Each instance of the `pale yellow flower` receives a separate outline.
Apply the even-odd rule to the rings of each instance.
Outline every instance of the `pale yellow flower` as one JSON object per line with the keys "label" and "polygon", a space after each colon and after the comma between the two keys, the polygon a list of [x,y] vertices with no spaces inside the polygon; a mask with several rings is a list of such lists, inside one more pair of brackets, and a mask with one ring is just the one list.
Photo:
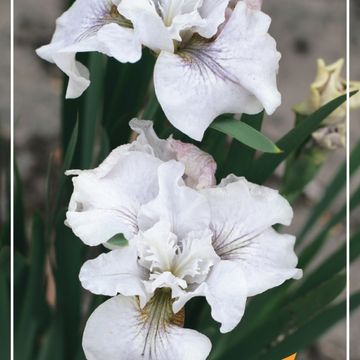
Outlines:
{"label": "pale yellow flower", "polygon": [[[340,59],[328,66],[323,59],[318,59],[317,64],[317,74],[315,80],[310,86],[310,91],[309,96],[305,101],[294,107],[295,112],[304,115],[309,115],[327,103],[342,95],[346,94],[347,86],[346,80],[341,75],[344,65],[344,59]],[[346,101],[324,120],[321,128],[313,133],[312,137],[320,147],[330,150],[345,147],[346,139]],[[360,92],[350,98],[350,109],[360,108]],[[355,90],[360,90],[360,81],[350,81],[349,86],[350,93]]]}
{"label": "pale yellow flower", "polygon": [[[344,59],[338,59],[334,64],[327,65],[323,59],[318,59],[317,64],[317,75],[310,87],[310,93],[308,99],[294,108],[297,113],[308,115],[312,113],[330,101],[346,93],[346,80],[341,75],[344,64]],[[336,109],[324,122],[324,124],[336,124],[345,121],[346,113],[346,103],[343,103],[343,105]],[[350,102],[350,109],[354,109],[360,107],[360,92],[351,97]],[[360,90],[360,81],[351,81],[349,85],[350,91]]]}

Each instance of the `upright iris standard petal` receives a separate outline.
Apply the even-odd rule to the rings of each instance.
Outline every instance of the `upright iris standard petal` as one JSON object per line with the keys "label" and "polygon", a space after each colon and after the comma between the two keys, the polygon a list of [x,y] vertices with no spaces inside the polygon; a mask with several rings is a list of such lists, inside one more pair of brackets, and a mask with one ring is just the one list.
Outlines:
{"label": "upright iris standard petal", "polygon": [[139,226],[143,229],[148,229],[161,220],[167,220],[171,225],[171,231],[176,234],[181,238],[191,231],[206,229],[209,225],[210,217],[209,207],[206,199],[203,195],[192,189],[184,185],[182,178],[184,171],[184,165],[175,161],[170,161],[159,166],[159,193],[157,197],[142,207],[138,217]]}
{"label": "upright iris standard petal", "polygon": [[132,119],[129,124],[133,130],[139,134],[136,140],[138,144],[145,146],[150,146],[154,155],[155,156],[164,161],[172,160],[177,160],[182,163],[185,167],[184,181],[187,186],[198,189],[209,187],[216,184],[215,172],[216,172],[217,165],[213,157],[209,154],[203,151],[193,144],[182,142],[174,139],[170,136],[167,140],[159,139],[153,128],[153,124],[151,121]]}
{"label": "upright iris standard petal", "polygon": [[216,180],[215,176],[217,165],[215,161],[211,155],[201,150],[195,145],[188,143],[184,143],[180,141],[172,139],[168,139],[169,143],[176,155],[176,159],[185,165],[185,184],[193,188],[200,189],[210,187],[216,185]]}
{"label": "upright iris standard petal", "polygon": [[203,0],[200,8],[199,9],[199,13],[205,21],[203,25],[197,27],[194,31],[204,38],[210,38],[216,34],[220,25],[225,22],[225,16],[226,10],[229,4],[229,0]]}
{"label": "upright iris standard petal", "polygon": [[243,1],[239,1],[223,29],[214,40],[206,41],[195,35],[189,42],[179,47],[177,53],[162,52],[157,60],[154,73],[155,90],[159,101],[170,122],[184,133],[197,140],[201,140],[206,129],[217,116],[224,113],[257,113],[264,108],[271,115],[280,104],[281,96],[277,89],[276,78],[280,56],[276,49],[276,44],[274,40],[267,32],[271,21],[269,17],[260,11],[249,10]]}
{"label": "upright iris standard petal", "polygon": [[171,232],[170,222],[165,221],[160,221],[150,229],[144,232],[139,233],[136,239],[138,250],[139,263],[150,272],[146,283],[150,293],[153,294],[157,288],[170,288],[172,291],[172,298],[176,298],[186,295],[183,293],[189,291],[189,285],[202,283],[207,277],[213,265],[217,263],[219,259],[212,246],[212,232],[208,229],[190,232],[183,238],[177,236]]}
{"label": "upright iris standard petal", "polygon": [[243,177],[236,180],[232,177],[228,184],[225,180],[219,188],[206,189],[202,191],[209,201],[211,209],[211,226],[213,230],[213,245],[216,252],[223,260],[228,260],[236,263],[243,272],[247,283],[248,296],[256,295],[281,284],[285,281],[292,278],[299,279],[302,275],[302,271],[296,268],[297,258],[293,249],[295,240],[293,236],[279,234],[271,227],[277,223],[289,225],[292,217],[292,209],[288,203],[278,192],[268,188],[249,183]]}
{"label": "upright iris standard petal", "polygon": [[121,0],[118,10],[133,23],[135,32],[143,44],[148,47],[157,52],[162,51],[173,52],[177,45],[177,42],[187,41],[193,33],[199,33],[202,37],[209,38],[216,34],[219,26],[225,19],[225,10],[230,0],[149,0]]}
{"label": "upright iris standard petal", "polygon": [[137,143],[143,146],[149,146],[153,155],[163,161],[175,159],[176,155],[174,150],[171,147],[168,140],[164,140],[159,138],[155,132],[153,128],[153,122],[148,120],[140,120],[135,118],[130,121],[129,124],[132,130],[136,132],[138,135],[136,139]]}
{"label": "upright iris standard petal", "polygon": [[160,294],[142,310],[136,297],[117,296],[107,301],[98,307],[90,317],[86,325],[83,337],[83,347],[87,360],[140,360],[205,360],[211,351],[211,343],[207,337],[193,330],[182,328],[183,322],[183,313],[173,314],[171,307],[171,301],[166,292]]}
{"label": "upright iris standard petal", "polygon": [[110,0],[76,0],[69,10],[64,13],[57,21],[56,30],[50,44],[43,46],[37,50],[37,54],[44,59],[55,64],[65,73],[69,76],[69,81],[66,98],[75,98],[81,95],[90,84],[89,75],[87,68],[75,59],[76,52],[82,52],[97,51],[113,57],[121,62],[135,62],[139,60],[141,56],[141,44],[134,32],[131,23],[118,12],[116,3]]}
{"label": "upright iris standard petal", "polygon": [[157,170],[162,161],[146,153],[137,151],[129,151],[129,146],[116,148],[104,162],[104,163],[94,170],[76,171],[67,172],[78,176],[73,178],[74,190],[66,216],[67,223],[78,237],[85,243],[92,246],[107,242],[110,238],[119,233],[123,233],[127,239],[131,239],[138,231],[137,214],[141,205],[155,198],[158,192]]}
{"label": "upright iris standard petal", "polygon": [[136,36],[140,39],[142,44],[157,52],[163,50],[171,52],[174,50],[172,39],[160,15],[160,11],[158,6],[157,1],[147,0],[122,0],[120,3],[118,8],[121,14],[122,14],[132,22]]}

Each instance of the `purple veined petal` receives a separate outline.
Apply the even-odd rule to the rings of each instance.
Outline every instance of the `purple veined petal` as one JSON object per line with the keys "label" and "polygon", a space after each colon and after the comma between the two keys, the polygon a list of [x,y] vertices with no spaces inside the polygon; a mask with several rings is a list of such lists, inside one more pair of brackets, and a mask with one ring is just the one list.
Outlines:
{"label": "purple veined petal", "polygon": [[95,246],[106,242],[115,235],[122,232],[129,241],[138,231],[137,215],[141,205],[147,203],[158,195],[158,168],[162,162],[148,153],[136,151],[129,151],[129,146],[125,145],[114,150],[100,166],[92,170],[76,171],[67,172],[67,174],[78,175],[73,178],[74,189],[66,216],[67,224],[80,239],[88,245]]}
{"label": "purple veined petal", "polygon": [[211,343],[207,337],[194,330],[182,328],[183,320],[183,313],[173,314],[171,308],[171,303],[165,298],[158,298],[149,303],[145,308],[141,309],[138,300],[134,297],[125,297],[120,295],[108,300],[97,308],[87,321],[83,337],[83,347],[87,360],[119,360],[133,360],[137,359],[150,360],[205,360],[211,351]]}
{"label": "purple veined petal", "polygon": [[50,43],[37,49],[37,54],[42,58],[57,65],[63,72],[69,76],[69,82],[66,94],[66,98],[75,98],[80,96],[90,84],[88,69],[83,65],[74,59],[77,52],[90,52],[94,51],[103,53],[116,59],[121,62],[137,62],[141,57],[141,44],[133,31],[131,23],[117,12],[117,5],[111,1],[107,0],[76,0],[72,6],[56,21],[56,30]]}
{"label": "purple veined petal", "polygon": [[293,216],[293,212],[288,202],[275,190],[247,182],[244,178],[238,178],[231,176],[226,179],[216,188],[206,189],[202,191],[208,199],[211,209],[211,225],[214,234],[213,245],[216,252],[222,259],[237,263],[243,272],[247,283],[248,296],[253,296],[269,289],[280,285],[285,281],[292,278],[297,279],[302,276],[302,271],[296,268],[298,259],[294,251],[295,238],[290,235],[279,234],[271,227],[276,224],[289,225]]}
{"label": "purple veined petal", "polygon": [[277,89],[276,78],[280,56],[276,49],[276,44],[274,40],[268,33],[270,18],[260,11],[249,11],[244,1],[239,1],[222,30],[214,40],[206,41],[195,37],[186,45],[182,47],[174,54],[166,52],[161,52],[155,66],[154,77],[155,90],[159,101],[166,115],[171,123],[180,130],[196,140],[201,140],[206,129],[217,116],[224,113],[257,113],[264,108],[271,115],[280,104],[281,96]]}

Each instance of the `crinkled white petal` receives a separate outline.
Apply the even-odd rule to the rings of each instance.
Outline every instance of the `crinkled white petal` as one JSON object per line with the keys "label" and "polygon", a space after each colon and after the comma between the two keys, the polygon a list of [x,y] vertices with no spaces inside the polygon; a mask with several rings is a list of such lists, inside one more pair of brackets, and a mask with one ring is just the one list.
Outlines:
{"label": "crinkled white petal", "polygon": [[231,175],[222,181],[218,187],[205,189],[201,191],[207,198],[209,202],[211,210],[211,220],[212,226],[216,233],[222,232],[224,237],[226,233],[230,238],[231,232],[238,237],[245,237],[249,235],[257,234],[271,226],[277,224],[289,225],[293,217],[293,211],[290,205],[286,199],[280,195],[278,191],[273,189],[248,182],[245,178]]}
{"label": "crinkled white petal", "polygon": [[196,27],[194,31],[201,35],[201,36],[206,38],[210,38],[216,34],[220,25],[225,21],[225,10],[229,4],[229,0],[204,0],[201,7],[199,9],[199,13],[205,21],[204,25]]}
{"label": "crinkled white petal", "polygon": [[[170,36],[171,34],[172,39],[179,41],[186,40],[186,30],[193,29],[195,32],[197,28],[201,28],[206,26],[206,20],[202,18],[197,8],[192,11],[188,13],[181,13],[174,17],[169,28]],[[185,32],[185,36],[183,36],[183,32]],[[199,1],[196,2],[199,3]],[[191,33],[192,35],[192,30]]]}
{"label": "crinkled white petal", "polygon": [[171,290],[172,297],[176,297],[182,293],[182,289],[186,289],[187,285],[186,281],[176,276],[170,272],[167,271],[153,276],[151,281],[146,281],[146,287],[149,294],[154,294],[156,289],[167,288]]}
{"label": "crinkled white petal", "polygon": [[66,98],[75,98],[81,95],[90,84],[88,69],[83,65],[74,59],[77,52],[82,52],[97,51],[113,57],[122,62],[135,62],[139,60],[141,56],[141,44],[134,33],[133,29],[122,26],[112,13],[112,7],[115,6],[111,1],[105,0],[96,1],[94,0],[76,0],[72,6],[57,20],[56,29],[50,44],[43,46],[37,50],[37,54],[44,59],[57,65],[63,72],[69,76],[69,81]]}
{"label": "crinkled white petal", "polygon": [[184,329],[174,324],[158,327],[158,331],[152,326],[150,321],[145,321],[144,315],[135,297],[129,297],[117,296],[105,302],[96,309],[87,322],[83,337],[83,347],[87,360],[137,360],[141,359],[146,360],[205,360],[209,354],[211,349],[211,343],[207,337],[193,330],[188,329]]}
{"label": "crinkled white petal", "polygon": [[233,260],[239,263],[246,279],[248,290],[248,296],[254,296],[274,287],[278,286],[290,279],[300,279],[302,276],[302,270],[296,268],[298,261],[297,257],[294,251],[295,237],[290,235],[281,234],[270,228],[252,239],[243,247],[234,252]]}
{"label": "crinkled white petal", "polygon": [[127,296],[139,296],[143,307],[148,299],[145,289],[143,281],[146,277],[146,272],[138,265],[137,256],[137,249],[133,246],[128,246],[101,255],[92,260],[88,260],[82,267],[79,276],[82,286],[86,289],[97,295],[113,296],[120,294]]}
{"label": "crinkled white petal", "polygon": [[[111,239],[115,235],[120,234],[124,234],[126,238],[131,238],[133,234],[137,232],[137,227],[135,221],[135,209],[130,208],[131,204],[127,203],[126,213],[117,210],[95,209],[88,209],[84,211],[79,211],[78,209],[70,210],[66,213],[66,224],[71,228],[75,235],[81,239],[86,245],[92,246],[96,246],[106,242]],[[131,214],[129,218],[127,214]]]}
{"label": "crinkled white petal", "polygon": [[185,184],[193,188],[200,189],[216,185],[215,173],[217,168],[217,165],[213,157],[209,154],[203,151],[193,144],[187,143],[172,139],[169,139],[169,144],[175,153],[176,159],[185,165]]}
{"label": "crinkled white petal", "polygon": [[170,223],[165,221],[160,221],[148,230],[140,233],[133,239],[138,249],[139,263],[145,268],[149,270],[149,280],[146,284],[149,293],[154,293],[157,288],[162,288],[166,287],[172,289],[172,297],[175,298],[182,294],[182,290],[187,289],[188,285],[194,283],[201,283],[206,279],[213,265],[217,263],[220,259],[212,247],[212,233],[208,228],[201,231],[193,231],[188,233],[184,239],[178,239],[170,230]]}
{"label": "crinkled white petal", "polygon": [[295,240],[292,236],[279,234],[270,227],[278,223],[286,225],[290,224],[293,214],[292,210],[288,202],[275,190],[247,182],[244,178],[237,178],[232,175],[227,178],[216,188],[206,189],[202,191],[208,198],[212,213],[211,226],[214,232],[213,245],[217,253],[222,259],[234,261],[241,265],[248,285],[248,296],[254,295],[281,284],[288,279],[301,277],[301,270],[296,269],[297,259],[293,249]]}
{"label": "crinkled white petal", "polygon": [[130,122],[130,126],[132,130],[139,134],[136,140],[136,143],[141,146],[150,146],[151,152],[158,158],[164,161],[168,161],[172,159],[176,159],[185,165],[185,173],[184,180],[187,186],[198,189],[209,187],[216,184],[215,171],[216,173],[217,164],[211,155],[203,151],[193,144],[188,143],[184,143],[171,137],[169,139],[165,140],[158,138],[153,128],[153,121],[133,119]]}
{"label": "crinkled white petal", "polygon": [[246,301],[248,294],[247,280],[241,268],[235,263],[224,260],[226,261],[221,261],[214,267],[206,281],[207,286],[205,292],[206,299],[211,307],[211,312],[213,319],[221,323],[220,332],[225,333],[234,329],[241,320],[245,310]]}
{"label": "crinkled white petal", "polygon": [[134,29],[125,28],[116,24],[112,23],[104,26],[98,31],[97,36],[98,41],[105,46],[101,52],[107,55],[113,57],[120,62],[124,63],[128,62],[133,63],[137,62],[141,57],[142,50],[140,41],[134,34]]}
{"label": "crinkled white petal", "polygon": [[184,173],[184,165],[175,161],[170,161],[161,165],[158,172],[159,186],[159,193],[157,197],[145,205],[141,207],[138,218],[138,222],[140,229],[145,230],[150,228],[160,220],[168,221],[171,225],[171,231],[181,239],[191,231],[202,230],[208,227],[210,219],[210,212],[208,204],[205,197],[198,192],[188,187],[183,185],[182,177]]}
{"label": "crinkled white petal", "polygon": [[271,115],[280,104],[281,96],[277,89],[276,78],[280,56],[276,49],[276,44],[273,38],[267,33],[270,23],[270,18],[260,11],[254,11],[248,10],[244,2],[239,1],[231,16],[218,36],[213,41],[205,42],[195,38],[177,54],[166,52],[161,53],[155,65],[154,78],[155,90],[159,101],[169,121],[177,128],[189,136],[197,140],[201,140],[206,129],[217,116],[224,113],[257,113],[264,108]]}
{"label": "crinkled white petal", "polygon": [[211,307],[211,314],[214,319],[222,324],[220,330],[223,334],[234,329],[241,320],[245,310],[246,301],[248,294],[247,282],[240,266],[233,261],[223,260],[215,264],[208,277],[204,282],[197,286],[190,287],[178,294],[178,298],[173,302],[173,311],[177,313],[188,301],[194,297],[205,296],[207,301]]}
{"label": "crinkled white petal", "polygon": [[163,50],[172,52],[175,49],[169,32],[157,11],[153,2],[148,0],[122,0],[118,7],[119,12],[132,22],[135,33],[140,40],[142,44],[157,52]]}
{"label": "crinkled white petal", "polygon": [[137,214],[141,205],[155,198],[158,192],[158,186],[157,171],[161,161],[146,153],[135,151],[128,151],[128,146],[116,148],[99,167],[93,170],[73,171],[67,173],[79,175],[73,178],[74,189],[66,216],[68,224],[76,235],[85,243],[92,246],[102,244],[118,233],[123,233],[128,240],[138,231]]}
{"label": "crinkled white petal", "polygon": [[189,232],[185,238],[180,241],[180,249],[177,256],[175,257],[173,265],[173,272],[179,277],[186,280],[187,284],[196,283],[200,283],[204,281],[213,265],[217,263],[220,259],[217,255],[212,245],[212,233],[208,228],[201,231],[195,231]]}
{"label": "crinkled white petal", "polygon": [[160,221],[145,232],[140,232],[134,240],[138,249],[139,257],[139,261],[142,266],[148,269],[152,272],[158,273],[163,272],[170,271],[178,249],[176,235],[170,231],[171,224],[166,221]]}
{"label": "crinkled white petal", "polygon": [[177,158],[175,152],[171,147],[168,140],[164,140],[159,138],[155,132],[153,128],[153,122],[146,120],[132,119],[129,124],[132,130],[139,134],[136,140],[137,144],[145,146],[150,146],[151,150],[155,157],[159,158],[163,161],[166,161]]}
{"label": "crinkled white petal", "polygon": [[50,44],[42,47],[37,50],[37,54],[42,58],[49,61],[54,63],[69,77],[68,86],[66,92],[66,98],[70,99],[79,97],[86,90],[90,84],[90,77],[89,70],[82,64],[78,61],[75,60],[75,52],[60,52],[54,47]]}

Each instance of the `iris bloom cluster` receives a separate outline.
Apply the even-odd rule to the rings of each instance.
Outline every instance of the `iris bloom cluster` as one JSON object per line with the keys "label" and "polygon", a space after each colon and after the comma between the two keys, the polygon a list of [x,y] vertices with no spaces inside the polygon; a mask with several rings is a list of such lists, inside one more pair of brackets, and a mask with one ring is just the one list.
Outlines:
{"label": "iris bloom cluster", "polygon": [[[79,277],[84,288],[95,293],[112,297],[97,308],[88,320],[83,337],[83,346],[88,360],[187,359],[196,360],[206,359],[211,349],[209,338],[193,330],[183,328],[185,304],[194,297],[204,296],[211,308],[211,315],[220,325],[220,331],[225,333],[234,329],[243,316],[247,298],[259,294],[292,278],[299,279],[303,272],[296,268],[297,258],[293,250],[295,237],[279,233],[271,227],[276,224],[289,225],[294,214],[288,202],[275,190],[248,182],[245,178],[230,175],[216,185],[214,176],[216,165],[212,157],[195,146],[177,141],[171,137],[165,141],[157,138],[150,121],[131,120],[130,126],[140,134],[135,142],[116,148],[99,167],[92,170],[72,170],[74,190],[66,217],[67,224],[82,241],[91,246],[103,244],[112,250],[84,263]],[[120,233],[124,234],[129,246],[117,247],[107,241]]]}
{"label": "iris bloom cluster", "polygon": [[[151,121],[133,119],[129,125],[139,135],[133,142],[114,149],[100,166],[91,170],[69,170],[66,175],[72,175],[74,188],[66,216],[66,223],[83,242],[90,246],[104,245],[108,251],[85,263],[80,272],[80,281],[85,289],[111,298],[97,308],[87,321],[83,337],[83,346],[87,360],[205,360],[211,351],[211,341],[198,331],[184,328],[185,304],[194,297],[204,297],[211,308],[211,314],[223,333],[233,330],[242,319],[247,299],[290,280],[302,277],[294,250],[295,236],[279,233],[272,227],[276,224],[289,225],[294,215],[291,206],[277,191],[248,182],[245,178],[230,174],[217,184],[215,174],[217,165],[212,156],[192,144],[179,141],[171,137],[165,140],[157,138]],[[89,70],[75,58],[78,52],[98,51],[122,62],[134,63],[141,58],[143,46],[149,48],[156,57],[153,80],[156,96],[168,120],[179,130],[196,140],[201,140],[206,129],[217,116],[226,113],[257,113],[264,109],[271,115],[280,104],[281,96],[277,89],[276,78],[280,56],[274,40],[268,33],[271,20],[261,9],[261,0],[77,0],[57,21],[56,30],[50,43],[36,51],[41,57],[55,64],[70,77],[66,95],[70,99],[80,96],[90,84]],[[127,246],[119,246],[112,240],[121,235],[127,240]]]}

